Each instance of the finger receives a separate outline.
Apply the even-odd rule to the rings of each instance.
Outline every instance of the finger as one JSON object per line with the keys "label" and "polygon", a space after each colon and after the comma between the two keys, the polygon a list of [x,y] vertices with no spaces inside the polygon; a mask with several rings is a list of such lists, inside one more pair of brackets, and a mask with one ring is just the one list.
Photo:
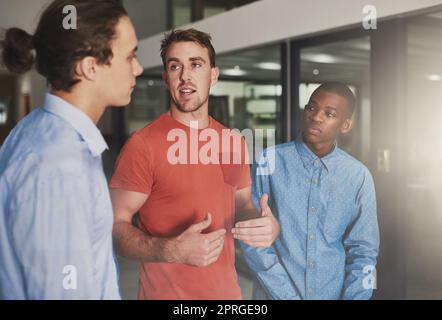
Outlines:
{"label": "finger", "polygon": [[272,232],[271,226],[263,226],[261,227],[239,228],[236,228],[232,229],[232,234],[237,235],[270,235]]}
{"label": "finger", "polygon": [[214,231],[210,233],[204,235],[206,239],[210,242],[212,242],[218,240],[219,238],[223,238],[226,233],[226,229],[221,229]]}
{"label": "finger", "polygon": [[260,199],[260,206],[262,215],[265,216],[269,214],[270,209],[268,205],[268,195],[264,193]]}
{"label": "finger", "polygon": [[234,235],[234,238],[238,240],[250,242],[270,242],[271,240],[271,236],[269,235]]}
{"label": "finger", "polygon": [[261,218],[257,218],[239,222],[235,224],[235,228],[254,228],[261,227],[270,226],[272,222],[270,218],[268,217],[259,217]]}
{"label": "finger", "polygon": [[209,259],[207,262],[206,266],[208,266],[214,263],[218,260],[219,256],[218,254],[217,256],[213,256],[215,257]]}
{"label": "finger", "polygon": [[210,243],[209,248],[209,252],[212,252],[216,250],[220,247],[222,248],[224,241],[224,237],[220,238],[219,239],[214,241]]}
{"label": "finger", "polygon": [[191,226],[188,230],[192,232],[200,232],[208,228],[210,225],[212,221],[212,218],[210,213],[208,213],[208,214],[204,220],[198,223]]}
{"label": "finger", "polygon": [[214,258],[216,258],[217,259],[221,253],[223,249],[223,246],[224,242],[222,242],[221,245],[208,255],[208,259],[211,260]]}
{"label": "finger", "polygon": [[267,248],[271,246],[272,245],[268,242],[263,242],[247,241],[242,241],[246,244],[251,247],[258,248]]}

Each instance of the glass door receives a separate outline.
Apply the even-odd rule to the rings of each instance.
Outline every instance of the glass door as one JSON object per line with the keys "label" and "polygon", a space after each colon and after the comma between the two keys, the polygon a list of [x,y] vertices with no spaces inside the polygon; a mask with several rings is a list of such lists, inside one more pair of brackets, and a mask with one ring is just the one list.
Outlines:
{"label": "glass door", "polygon": [[370,143],[370,37],[366,35],[346,39],[347,33],[342,37],[338,37],[337,41],[330,37],[326,38],[313,39],[306,41],[295,42],[295,47],[299,55],[299,71],[298,98],[293,102],[296,103],[297,127],[296,135],[299,135],[300,121],[303,110],[314,90],[321,84],[325,82],[337,81],[348,85],[356,96],[357,102],[353,120],[355,125],[352,131],[348,134],[339,138],[338,143],[339,147],[365,163],[368,163]]}

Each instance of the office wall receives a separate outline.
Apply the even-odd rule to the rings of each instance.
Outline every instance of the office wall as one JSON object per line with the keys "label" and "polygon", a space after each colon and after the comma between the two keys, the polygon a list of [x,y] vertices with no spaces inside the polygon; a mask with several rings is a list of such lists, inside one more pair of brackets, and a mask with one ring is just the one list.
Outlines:
{"label": "office wall", "polygon": [[[214,45],[218,53],[222,53],[293,38],[302,37],[327,31],[339,29],[358,24],[362,24],[363,15],[363,7],[370,3],[376,7],[379,20],[398,15],[404,15],[436,6],[442,6],[442,0],[402,0],[398,1],[382,0],[307,0],[261,0],[225,13],[217,15],[184,27],[194,27],[210,33],[213,38]],[[140,42],[140,62],[146,68],[156,67],[161,64],[159,56],[159,44],[163,34],[159,34]]]}
{"label": "office wall", "polygon": [[45,6],[49,3],[49,0],[0,0],[0,28],[7,28],[15,26],[22,28],[29,32],[33,32],[38,22],[38,19]]}

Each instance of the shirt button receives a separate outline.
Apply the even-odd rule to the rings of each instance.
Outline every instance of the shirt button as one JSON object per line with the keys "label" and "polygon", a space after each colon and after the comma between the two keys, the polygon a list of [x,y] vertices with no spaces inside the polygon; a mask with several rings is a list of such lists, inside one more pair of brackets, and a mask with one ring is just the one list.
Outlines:
{"label": "shirt button", "polygon": [[310,240],[314,240],[315,238],[313,234],[312,233],[309,237]]}
{"label": "shirt button", "polygon": [[309,295],[313,295],[314,294],[314,290],[312,289],[308,289],[308,293]]}
{"label": "shirt button", "polygon": [[315,207],[311,207],[310,211],[313,213],[317,212],[316,211],[316,208]]}
{"label": "shirt button", "polygon": [[309,268],[313,269],[315,267],[315,263],[314,262],[310,262],[309,264]]}

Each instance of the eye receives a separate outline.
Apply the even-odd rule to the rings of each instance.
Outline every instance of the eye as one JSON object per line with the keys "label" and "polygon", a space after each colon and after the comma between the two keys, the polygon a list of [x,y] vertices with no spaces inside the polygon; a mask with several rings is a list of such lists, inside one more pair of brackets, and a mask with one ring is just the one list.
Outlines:
{"label": "eye", "polygon": [[193,63],[192,66],[194,68],[198,68],[202,67],[202,64],[200,63]]}
{"label": "eye", "polygon": [[179,69],[180,67],[180,66],[176,64],[172,64],[172,66],[171,64],[169,68],[171,71],[175,71]]}
{"label": "eye", "polygon": [[311,105],[306,105],[305,109],[309,111],[314,111],[315,107]]}
{"label": "eye", "polygon": [[332,118],[336,116],[336,114],[332,112],[326,112],[326,116]]}

